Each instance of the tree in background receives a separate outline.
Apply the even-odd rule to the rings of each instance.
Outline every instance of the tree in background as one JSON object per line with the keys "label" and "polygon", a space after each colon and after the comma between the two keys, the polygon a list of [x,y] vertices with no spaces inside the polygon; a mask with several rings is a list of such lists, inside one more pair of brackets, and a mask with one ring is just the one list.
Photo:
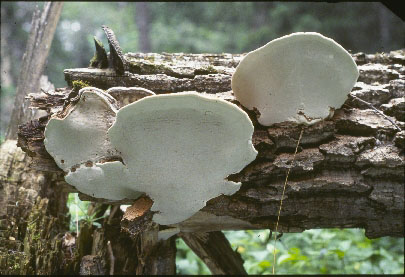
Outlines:
{"label": "tree in background", "polygon": [[150,16],[149,7],[150,3],[146,2],[135,2],[135,21],[138,29],[139,39],[139,48],[140,52],[146,53],[151,52],[150,31]]}

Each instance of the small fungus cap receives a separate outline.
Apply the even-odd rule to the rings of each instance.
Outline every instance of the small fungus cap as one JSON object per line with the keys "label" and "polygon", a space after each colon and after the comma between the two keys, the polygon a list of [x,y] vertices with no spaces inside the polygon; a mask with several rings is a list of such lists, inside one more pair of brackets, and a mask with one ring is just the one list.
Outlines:
{"label": "small fungus cap", "polygon": [[117,105],[118,103],[119,108],[121,108],[125,106],[138,100],[148,96],[155,95],[155,93],[147,89],[140,87],[113,87],[108,89],[105,93],[110,95],[115,99],[117,100]]}
{"label": "small fungus cap", "polygon": [[62,118],[57,115],[52,117],[46,126],[44,134],[45,136],[44,144],[47,151],[52,156],[59,167],[65,171],[69,170],[74,166],[78,166],[87,162],[96,162],[100,159],[118,155],[118,153],[111,144],[106,132],[111,126],[115,120],[117,110],[115,106],[114,100],[110,95],[106,94],[101,90],[93,87],[86,87],[79,90],[80,99],[78,103],[72,108],[68,110]]}
{"label": "small fungus cap", "polygon": [[299,32],[276,39],[246,55],[235,70],[232,79],[232,89],[236,98],[241,104],[249,109],[256,108],[260,114],[258,120],[260,124],[267,126],[280,122],[289,121],[311,125],[332,115],[334,110],[342,106],[360,74],[354,60],[344,48],[331,39],[314,32]]}

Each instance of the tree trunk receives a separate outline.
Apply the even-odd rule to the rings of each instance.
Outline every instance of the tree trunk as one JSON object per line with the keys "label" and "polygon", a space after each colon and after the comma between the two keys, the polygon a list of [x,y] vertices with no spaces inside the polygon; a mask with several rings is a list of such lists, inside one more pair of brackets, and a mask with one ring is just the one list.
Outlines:
{"label": "tree trunk", "polygon": [[[7,214],[1,222],[4,251],[12,249],[10,245],[19,244],[15,260],[22,260],[29,253],[36,253],[28,261],[25,271],[11,269],[17,262],[10,263],[8,254],[6,262],[0,259],[2,273],[87,273],[108,272],[116,274],[161,274],[174,272],[175,235],[164,242],[157,239],[158,233],[168,228],[178,228],[182,237],[197,249],[200,243],[199,253],[209,264],[220,251],[230,252],[226,243],[214,250],[209,241],[203,233],[224,230],[275,228],[276,221],[286,170],[291,170],[280,219],[279,230],[283,232],[298,232],[313,228],[345,228],[356,227],[365,228],[368,237],[404,236],[404,145],[405,140],[403,111],[404,83],[403,67],[405,63],[404,50],[385,54],[368,55],[360,54],[354,55],[361,74],[357,84],[343,107],[335,112],[333,118],[305,128],[296,161],[292,162],[293,152],[302,127],[289,123],[278,124],[270,127],[259,126],[254,112],[246,110],[255,126],[253,142],[259,153],[257,159],[240,172],[227,178],[231,180],[243,182],[240,191],[231,196],[221,196],[209,201],[205,208],[186,221],[170,226],[156,226],[150,220],[149,205],[143,210],[136,206],[143,200],[129,201],[136,209],[137,216],[124,216],[120,209],[112,208],[110,217],[103,220],[103,229],[82,222],[79,236],[69,233],[59,219],[64,217],[60,207],[66,208],[66,192],[76,190],[64,182],[62,172],[43,147],[44,129],[49,116],[19,126],[18,145],[32,157],[31,168],[45,172],[48,177],[41,186],[41,199],[31,206],[28,223],[11,222]],[[75,79],[103,89],[115,86],[140,86],[158,93],[172,93],[191,90],[210,93],[237,104],[230,89],[231,76],[243,55],[129,54],[124,55],[130,71],[118,76],[110,69],[65,69],[65,77],[70,87]],[[69,87],[50,92],[30,95],[32,106],[50,112],[60,110],[71,91]],[[23,180],[17,165],[19,158],[13,156],[17,149],[6,146],[0,157],[5,157],[0,173],[3,182],[17,173],[14,191],[28,184]],[[235,257],[210,266],[224,273],[237,258]],[[384,112],[388,120],[355,97],[365,100]],[[94,205],[102,210],[106,208],[105,200],[80,195],[100,204]],[[36,248],[21,248],[22,241],[29,241]],[[2,203],[16,204],[3,197]],[[57,200],[64,193],[64,200]],[[8,185],[1,188],[10,190]]]}
{"label": "tree trunk", "polygon": [[18,80],[18,85],[12,113],[9,125],[9,129],[7,131],[6,139],[17,139],[17,125],[30,119],[31,115],[28,109],[24,108],[30,104],[24,99],[27,93],[39,92],[40,83],[39,85],[40,78],[44,69],[54,34],[63,6],[63,2],[47,2],[44,6],[44,10],[40,15],[38,10],[35,9],[31,25],[31,31],[28,39],[26,51],[24,55]]}
{"label": "tree trunk", "polygon": [[1,32],[2,38],[0,44],[1,42],[1,83],[3,87],[8,87],[12,85],[13,83],[13,78],[11,70],[11,56],[6,46],[7,42],[8,40],[9,42],[9,37],[11,32],[10,23],[5,20],[7,12],[11,12],[8,9],[7,11],[3,4],[1,7]]}
{"label": "tree trunk", "polygon": [[150,24],[149,3],[147,2],[135,2],[135,21],[138,28],[139,40],[139,48],[140,52],[146,53],[151,51],[151,46],[149,34]]}

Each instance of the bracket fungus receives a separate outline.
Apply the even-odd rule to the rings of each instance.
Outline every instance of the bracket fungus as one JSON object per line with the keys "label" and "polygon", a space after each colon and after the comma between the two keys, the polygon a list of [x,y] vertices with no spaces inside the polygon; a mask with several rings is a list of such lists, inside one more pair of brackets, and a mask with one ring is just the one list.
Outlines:
{"label": "bracket fungus", "polygon": [[232,77],[231,86],[236,98],[241,104],[249,109],[257,109],[260,114],[258,120],[260,124],[267,126],[280,122],[289,121],[311,125],[333,115],[333,110],[342,106],[360,74],[354,60],[344,48],[331,39],[314,32],[299,32],[276,39],[246,55],[237,67]]}
{"label": "bracket fungus", "polygon": [[69,170],[82,164],[94,163],[101,159],[120,155],[111,144],[106,132],[111,126],[115,120],[117,110],[115,100],[109,95],[105,93],[101,90],[93,87],[85,87],[80,90],[77,97],[81,98],[76,105],[67,107],[63,114],[58,114],[50,119],[45,129],[45,137],[44,144],[47,150],[52,156],[59,167],[65,171]]}
{"label": "bracket fungus", "polygon": [[[99,128],[97,137],[89,138],[87,133],[83,133],[82,127],[90,125],[88,121],[72,123],[69,117],[57,121],[62,127],[52,123],[53,119],[48,123],[45,133],[46,139],[45,144],[49,153],[56,159],[63,159],[66,155],[70,164],[81,164],[73,170],[69,170],[66,166],[60,168],[68,171],[65,180],[82,192],[100,198],[113,200],[134,199],[145,193],[154,201],[151,210],[155,212],[153,219],[156,223],[166,225],[178,223],[188,218],[204,207],[207,201],[222,194],[230,195],[239,190],[241,184],[226,180],[227,176],[240,171],[256,158],[257,152],[252,145],[253,125],[247,114],[236,105],[217,98],[204,96],[192,92],[163,95],[152,95],[125,106],[118,111],[113,125],[109,128],[110,120],[95,124],[93,128]],[[120,159],[112,161],[100,160],[88,165],[82,163],[94,156],[93,151],[77,152],[76,144],[85,145],[91,149],[100,148],[97,153],[99,158],[105,154],[119,153]],[[76,142],[70,140],[67,146],[66,137],[59,131],[72,126],[78,130],[70,130],[75,136]],[[88,93],[84,91],[81,95],[80,103]],[[100,93],[95,93],[101,100],[104,95]],[[89,153],[89,157],[83,159],[84,153]],[[86,101],[80,105],[85,105]],[[94,144],[93,139],[97,140]]]}
{"label": "bracket fungus", "polygon": [[147,96],[155,95],[155,93],[147,89],[140,87],[112,87],[107,90],[106,93],[110,95],[116,99],[119,107],[120,108]]}

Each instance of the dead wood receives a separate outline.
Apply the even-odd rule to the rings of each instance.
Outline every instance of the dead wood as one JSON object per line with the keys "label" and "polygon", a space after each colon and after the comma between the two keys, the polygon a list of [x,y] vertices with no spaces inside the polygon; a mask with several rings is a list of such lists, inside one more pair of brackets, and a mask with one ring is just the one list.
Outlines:
{"label": "dead wood", "polygon": [[[177,224],[183,232],[203,232],[230,229],[251,229],[274,228],[286,171],[291,167],[291,172],[280,219],[280,232],[298,232],[313,228],[365,228],[367,237],[404,236],[404,131],[405,125],[402,114],[397,112],[402,103],[399,99],[404,97],[405,71],[404,50],[384,54],[366,55],[361,53],[353,55],[359,66],[360,76],[351,94],[371,104],[387,116],[382,116],[351,96],[332,118],[305,128],[296,159],[292,164],[292,156],[301,128],[294,123],[282,123],[267,127],[258,125],[255,112],[246,110],[255,125],[253,142],[259,153],[258,158],[239,173],[228,177],[230,180],[243,182],[242,189],[232,196],[223,196],[210,200],[202,211],[183,223]],[[112,69],[65,69],[65,79],[70,87],[73,80],[82,80],[93,86],[105,89],[116,86],[138,86],[160,93],[172,93],[189,90],[209,93],[238,104],[231,92],[230,82],[232,74],[243,55],[219,54],[140,54],[128,53],[123,56],[129,70],[118,76]],[[43,144],[43,131],[48,117],[19,126],[19,144],[33,159],[32,167],[45,171],[60,171],[45,150]],[[54,92],[31,95],[31,105],[49,112],[60,110],[71,89],[67,87]],[[88,198],[97,201],[105,200]]]}

